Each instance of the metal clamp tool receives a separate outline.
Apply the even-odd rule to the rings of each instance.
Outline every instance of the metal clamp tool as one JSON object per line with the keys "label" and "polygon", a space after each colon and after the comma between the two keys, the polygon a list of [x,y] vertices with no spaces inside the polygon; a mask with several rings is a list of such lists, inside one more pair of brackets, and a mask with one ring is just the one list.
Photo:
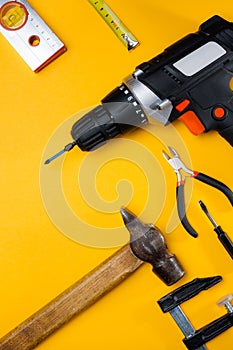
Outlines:
{"label": "metal clamp tool", "polygon": [[232,298],[232,295],[227,295],[217,302],[218,306],[226,305],[228,313],[196,331],[186,315],[184,313],[180,306],[183,302],[187,301],[201,292],[210,288],[222,280],[222,276],[214,276],[216,277],[204,278],[197,278],[190,282],[178,288],[160,299],[158,303],[164,313],[169,312],[185,336],[183,341],[188,350],[208,350],[205,344],[228,329],[233,326],[233,307],[230,302]]}

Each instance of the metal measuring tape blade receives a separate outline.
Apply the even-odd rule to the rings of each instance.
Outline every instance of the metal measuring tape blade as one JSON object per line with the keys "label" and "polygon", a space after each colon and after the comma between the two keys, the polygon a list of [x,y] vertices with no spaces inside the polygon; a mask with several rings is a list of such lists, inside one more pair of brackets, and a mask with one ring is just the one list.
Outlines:
{"label": "metal measuring tape blade", "polygon": [[88,0],[90,4],[94,7],[99,14],[104,20],[112,30],[118,38],[128,50],[129,51],[134,48],[140,43],[138,41],[135,37],[121,21],[118,17],[109,7],[104,1],[98,0]]}
{"label": "metal measuring tape blade", "polygon": [[27,1],[23,0],[17,1],[8,1],[0,0],[0,31],[3,35],[25,61],[34,72],[38,72],[40,70],[53,60],[66,51],[65,45],[52,31]]}

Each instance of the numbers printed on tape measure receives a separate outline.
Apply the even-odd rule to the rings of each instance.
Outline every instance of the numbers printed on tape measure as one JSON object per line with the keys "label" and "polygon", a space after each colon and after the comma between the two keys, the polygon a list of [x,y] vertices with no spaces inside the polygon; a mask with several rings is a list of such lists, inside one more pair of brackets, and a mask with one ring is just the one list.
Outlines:
{"label": "numbers printed on tape measure", "polygon": [[135,37],[127,28],[121,21],[117,16],[109,7],[104,1],[98,0],[88,0],[109,26],[113,31],[118,38],[128,50],[130,50],[136,47],[139,43]]}

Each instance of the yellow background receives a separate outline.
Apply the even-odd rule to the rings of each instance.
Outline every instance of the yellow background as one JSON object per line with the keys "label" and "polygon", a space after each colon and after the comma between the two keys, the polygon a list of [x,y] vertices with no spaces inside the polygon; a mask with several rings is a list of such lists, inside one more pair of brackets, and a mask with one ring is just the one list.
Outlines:
{"label": "yellow background", "polygon": [[[96,104],[140,63],[154,57],[166,47],[188,33],[197,30],[199,24],[214,14],[218,14],[233,22],[232,1],[197,1],[109,0],[108,4],[140,41],[140,46],[129,53],[87,1],[78,0],[61,2],[50,0],[45,2],[31,0],[31,4],[67,46],[68,51],[38,74],[33,73],[4,38],[0,35],[1,62],[0,66],[1,84],[1,126],[0,130],[1,160],[0,302],[0,337],[5,334],[64,290],[113,253],[119,247],[99,248],[77,243],[63,235],[50,220],[43,205],[40,191],[39,176],[44,150],[55,129],[69,117],[79,111]],[[145,265],[120,286],[45,341],[37,348],[42,350],[89,349],[105,350],[112,348],[141,350],[146,348],[161,349],[185,349],[181,340],[183,336],[169,315],[163,315],[155,302],[163,295],[196,277],[223,275],[223,282],[185,304],[184,309],[197,329],[224,314],[225,310],[217,307],[215,303],[223,295],[232,292],[232,262],[220,244],[211,226],[197,204],[198,199],[203,199],[216,219],[233,239],[232,208],[222,194],[196,181],[193,187],[191,203],[188,209],[188,217],[199,233],[199,238],[195,240],[188,235],[180,225],[166,236],[169,249],[177,255],[187,272],[185,277],[173,287],[167,288],[151,271],[151,266]],[[110,213],[107,209],[91,208],[80,196],[75,179],[79,162],[87,156],[76,149],[65,158],[63,180],[67,193],[67,198],[85,223],[112,229],[117,226],[126,234],[119,215],[111,202],[117,201],[116,184],[123,178],[129,178],[133,186],[126,204],[147,223],[154,220],[154,209],[158,212],[156,225],[165,232],[175,201],[175,175],[161,156],[162,145],[153,141],[145,131],[136,131],[123,139],[143,145],[153,153],[165,176],[166,198],[162,210],[158,209],[159,198],[155,197],[145,209],[146,193],[150,193],[150,184],[137,166],[117,158],[99,173],[98,180],[98,190],[106,203],[110,201]],[[232,148],[214,132],[196,138],[178,121],[175,126],[189,152],[194,169],[208,174],[222,181],[233,189],[232,170]],[[232,349],[232,328],[208,344],[209,349]],[[109,156],[119,145],[113,142],[95,153],[101,158],[108,148]],[[56,173],[58,164],[45,169]],[[62,140],[56,147],[57,151],[65,145]],[[67,134],[63,137],[69,142],[71,137]],[[87,161],[96,159],[93,153]]]}

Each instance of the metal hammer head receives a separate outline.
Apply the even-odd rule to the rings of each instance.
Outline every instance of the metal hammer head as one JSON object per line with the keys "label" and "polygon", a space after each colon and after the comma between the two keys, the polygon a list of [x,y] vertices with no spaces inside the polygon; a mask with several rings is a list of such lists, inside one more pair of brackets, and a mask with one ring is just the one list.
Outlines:
{"label": "metal hammer head", "polygon": [[176,256],[172,254],[167,250],[167,246],[164,238],[160,230],[156,227],[151,224],[144,224],[131,212],[128,209],[122,208],[121,213],[123,220],[130,234],[130,246],[132,251],[138,258],[142,260],[150,263],[153,267],[153,271],[166,285],[171,285],[178,281],[185,273]]}

